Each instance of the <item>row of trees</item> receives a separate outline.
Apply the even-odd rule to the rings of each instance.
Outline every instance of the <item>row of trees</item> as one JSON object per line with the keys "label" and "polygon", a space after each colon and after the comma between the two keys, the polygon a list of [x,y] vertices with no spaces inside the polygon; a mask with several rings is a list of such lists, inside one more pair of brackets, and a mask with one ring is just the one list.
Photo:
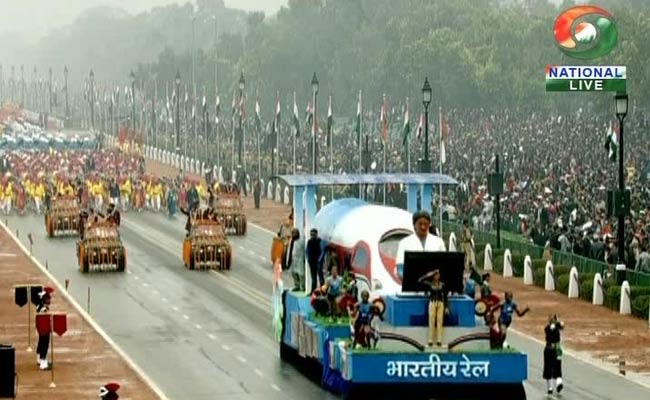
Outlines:
{"label": "row of trees", "polygon": [[[427,75],[433,88],[433,107],[512,107],[562,109],[591,105],[611,107],[611,96],[600,93],[560,94],[545,93],[543,68],[548,64],[580,64],[578,60],[568,58],[557,49],[553,37],[553,23],[560,10],[573,4],[573,0],[500,0],[289,0],[288,5],[270,18],[259,12],[245,13],[226,8],[221,0],[197,0],[196,4],[172,5],[134,16],[107,9],[92,9],[72,25],[53,33],[32,50],[43,72],[46,66],[69,65],[72,85],[81,88],[90,68],[95,70],[96,81],[130,85],[129,73],[132,68],[151,94],[154,79],[158,82],[158,97],[179,70],[184,84],[191,84],[192,42],[195,49],[195,73],[200,97],[204,85],[212,103],[218,85],[222,104],[229,102],[242,70],[247,79],[247,97],[252,100],[258,93],[264,112],[272,112],[277,90],[283,95],[283,104],[287,104],[292,92],[297,92],[300,104],[305,104],[311,95],[309,82],[314,71],[320,79],[322,96],[332,95],[335,115],[355,115],[358,89],[364,90],[364,108],[378,109],[384,92],[394,105],[408,97],[412,103],[420,103],[422,82]],[[610,10],[616,18],[620,43],[611,54],[594,62],[603,65],[626,65],[628,69],[628,89],[634,105],[645,107],[650,99],[642,94],[650,81],[650,70],[644,63],[650,48],[650,2],[642,0],[601,0],[593,2]]]}

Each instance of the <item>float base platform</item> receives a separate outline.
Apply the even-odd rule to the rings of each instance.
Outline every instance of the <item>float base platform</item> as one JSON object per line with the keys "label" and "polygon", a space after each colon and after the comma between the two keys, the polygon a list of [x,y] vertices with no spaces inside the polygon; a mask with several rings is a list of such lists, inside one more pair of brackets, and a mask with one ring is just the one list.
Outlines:
{"label": "float base platform", "polygon": [[[522,383],[527,379],[527,355],[513,349],[491,351],[486,339],[488,331],[481,323],[473,327],[444,327],[443,343],[453,342],[460,338],[468,338],[467,342],[456,345],[451,349],[434,347],[417,348],[413,343],[426,344],[428,328],[422,327],[393,326],[384,321],[379,326],[379,332],[393,334],[390,340],[381,338],[376,349],[352,349],[350,338],[351,331],[347,318],[342,318],[337,322],[315,316],[307,296],[285,291],[282,296],[283,321],[280,348],[281,358],[294,364],[301,372],[332,392],[340,394],[344,399],[381,399],[385,398],[422,399],[486,399],[501,398],[517,400],[526,398]],[[395,335],[410,340],[394,340]]]}

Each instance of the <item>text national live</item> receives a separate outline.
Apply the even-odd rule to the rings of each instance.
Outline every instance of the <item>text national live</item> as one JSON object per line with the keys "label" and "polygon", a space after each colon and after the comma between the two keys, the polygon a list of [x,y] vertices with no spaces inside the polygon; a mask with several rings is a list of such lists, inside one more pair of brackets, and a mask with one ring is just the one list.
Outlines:
{"label": "text national live", "polygon": [[626,79],[626,67],[616,66],[551,66],[547,68],[547,79]]}

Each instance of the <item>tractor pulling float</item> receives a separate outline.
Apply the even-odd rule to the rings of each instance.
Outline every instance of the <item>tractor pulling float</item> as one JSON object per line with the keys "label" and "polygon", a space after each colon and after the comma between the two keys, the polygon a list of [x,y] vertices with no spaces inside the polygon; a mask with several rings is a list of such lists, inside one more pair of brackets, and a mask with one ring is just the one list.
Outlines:
{"label": "tractor pulling float", "polygon": [[45,214],[45,226],[47,235],[51,238],[60,235],[78,235],[80,208],[76,198],[69,196],[60,196],[52,199],[50,207]]}
{"label": "tractor pulling float", "polygon": [[85,229],[84,237],[77,242],[77,251],[79,270],[83,272],[114,270],[122,272],[126,270],[126,251],[119,234],[118,226],[111,222],[97,222],[87,225]]}
{"label": "tractor pulling float", "polygon": [[232,232],[236,235],[245,235],[247,231],[247,219],[243,209],[243,205],[238,190],[232,190],[230,191],[221,191],[219,194],[216,202],[215,213],[223,228],[226,233]]}
{"label": "tractor pulling float", "polygon": [[225,234],[222,226],[219,222],[209,219],[198,219],[193,222],[189,233],[184,240],[183,247],[183,259],[185,267],[191,270],[198,269],[207,269],[230,270],[232,262],[232,248]]}

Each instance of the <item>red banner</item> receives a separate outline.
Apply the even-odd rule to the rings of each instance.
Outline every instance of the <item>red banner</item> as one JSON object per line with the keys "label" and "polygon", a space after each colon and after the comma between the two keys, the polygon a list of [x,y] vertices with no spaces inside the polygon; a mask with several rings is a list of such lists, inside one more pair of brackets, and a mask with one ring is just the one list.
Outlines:
{"label": "red banner", "polygon": [[51,314],[47,313],[45,314],[37,314],[36,317],[36,328],[39,335],[49,335],[52,329],[51,328]]}
{"label": "red banner", "polygon": [[65,314],[54,314],[53,317],[53,331],[58,335],[62,337],[67,330],[67,315]]}

